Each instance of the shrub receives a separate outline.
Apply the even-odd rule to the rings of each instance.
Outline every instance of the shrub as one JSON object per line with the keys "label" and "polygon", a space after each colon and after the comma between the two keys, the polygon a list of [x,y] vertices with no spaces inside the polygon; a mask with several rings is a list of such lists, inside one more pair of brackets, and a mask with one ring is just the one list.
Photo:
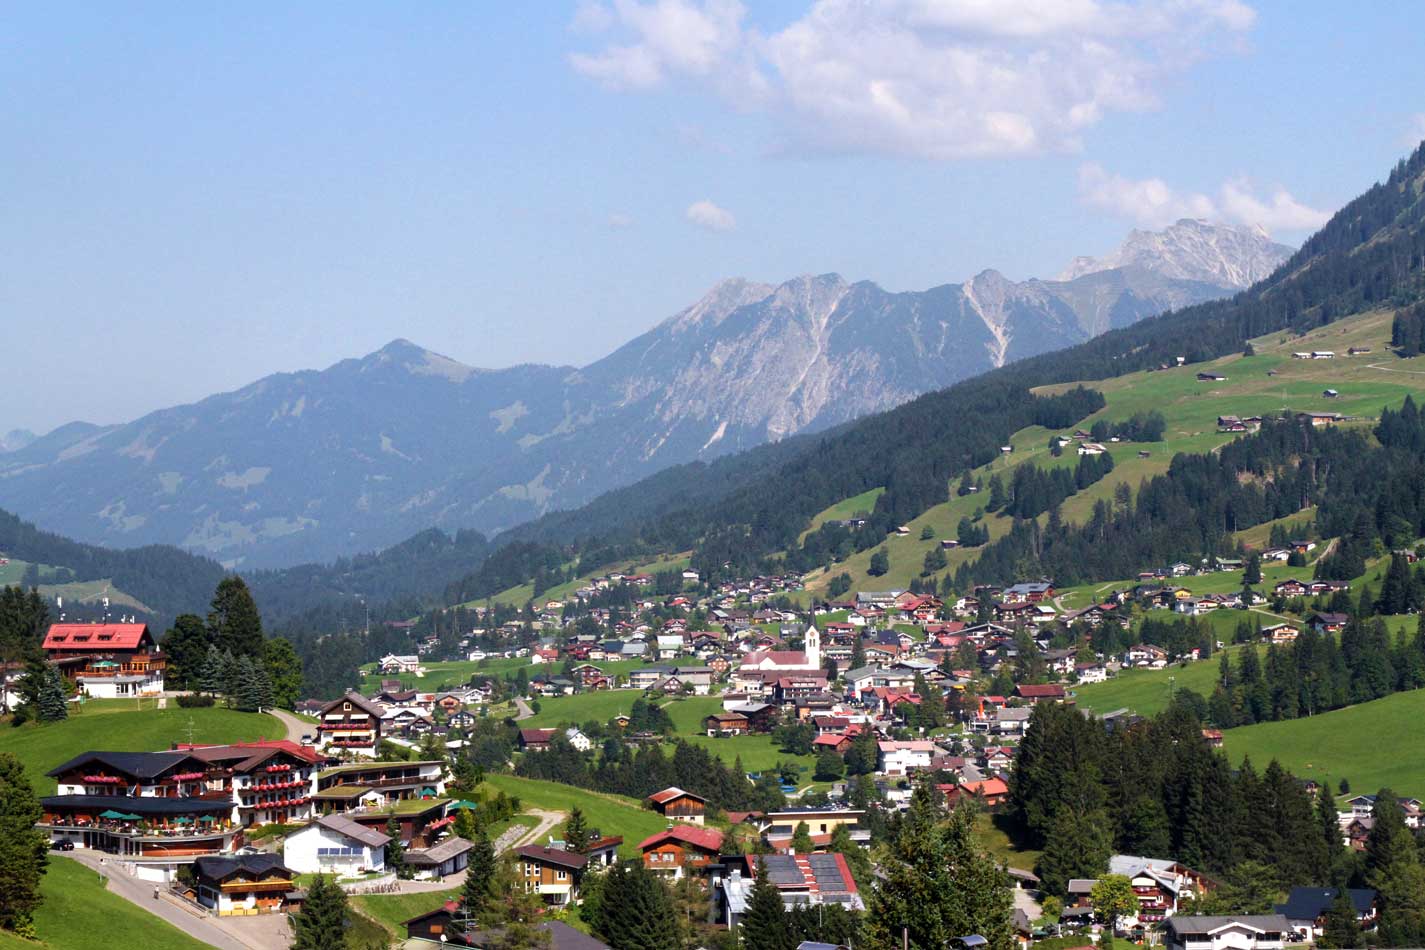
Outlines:
{"label": "shrub", "polygon": [[177,697],[177,703],[182,708],[200,708],[211,707],[215,704],[215,700],[213,696],[208,694],[184,694]]}

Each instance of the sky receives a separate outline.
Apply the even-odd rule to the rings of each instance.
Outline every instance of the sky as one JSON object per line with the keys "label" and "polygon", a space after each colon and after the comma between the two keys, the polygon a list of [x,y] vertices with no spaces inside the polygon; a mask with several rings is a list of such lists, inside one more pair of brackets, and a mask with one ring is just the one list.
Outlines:
{"label": "sky", "polygon": [[612,0],[568,3],[10,4],[0,14],[0,428],[45,431],[73,419],[106,424],[243,385],[272,372],[324,367],[403,337],[476,367],[542,362],[584,366],[690,304],[720,279],[737,275],[770,282],[833,271],[895,290],[925,289],[995,268],[1015,279],[1056,274],[1076,255],[1109,252],[1132,227],[1160,227],[1183,215],[1263,228],[1295,245],[1425,138],[1425,86],[1414,4],[1225,0]]}

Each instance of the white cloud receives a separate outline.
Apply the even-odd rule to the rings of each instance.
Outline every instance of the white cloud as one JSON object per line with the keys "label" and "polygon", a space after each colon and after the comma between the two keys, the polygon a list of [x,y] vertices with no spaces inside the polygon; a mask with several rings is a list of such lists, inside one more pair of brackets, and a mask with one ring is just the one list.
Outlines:
{"label": "white cloud", "polygon": [[633,223],[633,219],[630,215],[620,212],[613,212],[608,215],[607,224],[610,229],[617,230],[623,230],[632,227]]}
{"label": "white cloud", "polygon": [[1077,149],[1080,134],[1110,113],[1154,108],[1158,82],[1206,55],[1234,47],[1256,19],[1252,9],[1237,0],[839,0],[814,0],[803,16],[767,34],[746,24],[746,10],[738,0],[614,0],[601,49],[571,55],[573,68],[614,90],[647,90],[678,80],[707,86],[739,109],[767,111],[778,118],[789,144],[802,148],[880,152],[943,159]]}
{"label": "white cloud", "polygon": [[686,209],[685,214],[686,219],[693,224],[708,230],[716,232],[725,232],[733,230],[736,226],[735,216],[730,212],[707,199],[703,199],[692,204]]}
{"label": "white cloud", "polygon": [[1309,207],[1295,198],[1284,187],[1276,186],[1267,198],[1259,197],[1245,178],[1234,178],[1221,185],[1215,197],[1203,193],[1177,191],[1160,178],[1134,180],[1107,171],[1097,163],[1085,163],[1079,169],[1079,196],[1085,204],[1131,220],[1139,226],[1160,228],[1182,218],[1199,218],[1246,226],[1259,226],[1268,231],[1301,231],[1318,229],[1330,217],[1330,213]]}

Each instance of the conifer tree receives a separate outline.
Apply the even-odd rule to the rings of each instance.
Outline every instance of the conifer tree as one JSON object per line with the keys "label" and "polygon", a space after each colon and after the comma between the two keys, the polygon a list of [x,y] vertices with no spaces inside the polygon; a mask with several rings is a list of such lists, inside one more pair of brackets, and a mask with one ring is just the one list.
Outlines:
{"label": "conifer tree", "polygon": [[462,887],[461,902],[463,913],[468,919],[476,919],[485,909],[491,894],[497,868],[497,862],[492,843],[483,828],[474,839],[469,855],[466,873]]}
{"label": "conifer tree", "polygon": [[347,899],[345,893],[328,875],[323,874],[318,876],[308,890],[301,912],[293,917],[293,928],[296,934],[291,950],[346,950],[348,921]]}
{"label": "conifer tree", "polygon": [[587,852],[591,836],[582,811],[579,807],[575,806],[571,809],[564,831],[564,838],[566,850],[574,853],[583,854]]}
{"label": "conifer tree", "polygon": [[746,950],[794,950],[796,944],[779,890],[771,880],[764,860],[759,860],[748,900],[748,907],[742,918],[741,931],[743,945]]}
{"label": "conifer tree", "polygon": [[1319,946],[1341,950],[1350,950],[1359,946],[1361,935],[1361,931],[1354,906],[1345,887],[1338,887],[1325,916],[1325,925],[1322,938],[1319,942]]}
{"label": "conifer tree", "polygon": [[413,870],[407,864],[405,860],[405,849],[401,836],[400,826],[393,813],[388,819],[385,829],[385,833],[390,839],[386,846],[385,853],[385,866],[395,874],[398,879],[408,879],[413,876]]}
{"label": "conifer tree", "polygon": [[216,695],[224,690],[226,681],[223,654],[214,643],[209,646],[198,676],[198,686],[201,691],[210,695]]}
{"label": "conifer tree", "polygon": [[41,904],[40,883],[47,866],[47,844],[45,835],[33,827],[42,818],[42,811],[21,762],[11,753],[0,753],[0,928],[28,937],[34,937],[33,912]]}
{"label": "conifer tree", "polygon": [[639,862],[632,862],[627,865],[615,865],[608,873],[602,885],[601,910],[595,930],[615,950],[674,950],[681,945],[681,933],[671,897],[665,884]]}
{"label": "conifer tree", "polygon": [[811,837],[808,825],[805,821],[800,821],[795,827],[791,843],[793,852],[797,854],[809,854],[814,851],[815,847]]}
{"label": "conifer tree", "polygon": [[220,581],[213,598],[207,624],[211,640],[224,650],[236,656],[262,657],[264,640],[261,618],[250,591],[241,577],[234,575]]}
{"label": "conifer tree", "polygon": [[36,719],[43,722],[55,722],[65,720],[68,716],[68,707],[63,680],[57,668],[47,664],[42,684],[37,697]]}

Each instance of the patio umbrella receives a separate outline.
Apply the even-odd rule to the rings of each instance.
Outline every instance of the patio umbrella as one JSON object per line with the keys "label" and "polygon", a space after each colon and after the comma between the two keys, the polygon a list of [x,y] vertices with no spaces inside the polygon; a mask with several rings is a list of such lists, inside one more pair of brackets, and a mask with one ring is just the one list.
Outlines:
{"label": "patio umbrella", "polygon": [[124,819],[128,817],[124,813],[110,809],[100,813],[98,817],[104,819]]}
{"label": "patio umbrella", "polygon": [[183,824],[188,823],[192,823],[193,819],[189,817],[179,817],[174,820],[175,823]]}
{"label": "patio umbrella", "polygon": [[478,804],[467,800],[460,800],[453,803],[448,806],[450,810],[474,810],[478,808]]}
{"label": "patio umbrella", "polygon": [[142,820],[142,816],[135,814],[121,813],[117,816],[122,820],[131,821],[138,821]]}

